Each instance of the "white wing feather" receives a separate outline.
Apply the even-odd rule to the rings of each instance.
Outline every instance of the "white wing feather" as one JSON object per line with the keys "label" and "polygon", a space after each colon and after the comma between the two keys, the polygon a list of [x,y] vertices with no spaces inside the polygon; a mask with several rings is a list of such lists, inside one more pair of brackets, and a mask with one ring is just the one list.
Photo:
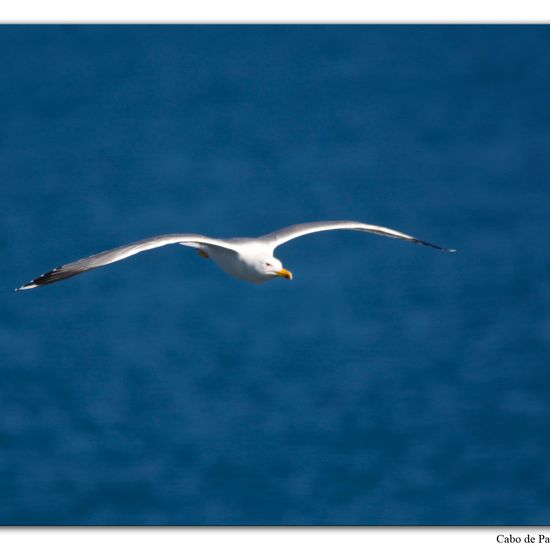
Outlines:
{"label": "white wing feather", "polygon": [[403,240],[432,247],[443,251],[452,252],[456,251],[453,249],[449,249],[422,240],[389,228],[352,221],[338,220],[340,221],[328,221],[304,223],[289,226],[263,236],[259,238],[274,248],[273,249],[293,239],[309,234],[323,231],[334,230],[348,230],[363,231],[379,235]]}
{"label": "white wing feather", "polygon": [[234,247],[225,241],[211,238],[196,234],[168,234],[153,237],[135,242],[102,252],[93,255],[58,267],[34,279],[15,290],[25,290],[52,283],[75,276],[80,274],[121,260],[144,251],[171,244],[186,244],[192,246],[205,245],[224,248],[235,251]]}

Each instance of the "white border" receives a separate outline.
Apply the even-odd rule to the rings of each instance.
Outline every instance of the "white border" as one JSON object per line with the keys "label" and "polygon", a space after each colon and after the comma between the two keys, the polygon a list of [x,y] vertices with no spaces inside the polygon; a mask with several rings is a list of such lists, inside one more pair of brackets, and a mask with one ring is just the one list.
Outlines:
{"label": "white border", "polygon": [[[314,548],[318,550],[332,550],[340,547],[349,550],[364,550],[368,548],[414,548],[418,545],[426,549],[462,550],[466,548],[504,548],[547,547],[539,542],[539,536],[550,537],[550,529],[535,527],[515,528],[501,527],[460,528],[416,528],[412,527],[394,528],[387,527],[367,528],[226,528],[83,528],[51,529],[42,528],[32,529],[0,529],[0,542],[3,548],[54,548],[58,550],[93,550],[109,548],[130,548],[134,550],[149,550],[154,547],[170,550],[217,548],[225,550],[277,550],[293,548]],[[528,536],[535,538],[529,543],[525,542]],[[509,542],[512,535],[517,542]]]}
{"label": "white border", "polygon": [[131,2],[127,0],[97,0],[86,2],[70,0],[21,0],[17,2],[4,2],[0,11],[0,22],[7,23],[31,22],[35,23],[74,22],[101,23],[202,23],[206,22],[225,23],[254,23],[258,22],[291,23],[307,22],[314,23],[355,23],[368,22],[385,23],[389,22],[428,23],[451,22],[455,23],[476,22],[512,23],[517,22],[550,22],[550,2],[543,0],[524,0],[512,2],[508,0],[455,0],[446,2],[441,0],[316,0],[199,0],[156,0],[152,2]]}

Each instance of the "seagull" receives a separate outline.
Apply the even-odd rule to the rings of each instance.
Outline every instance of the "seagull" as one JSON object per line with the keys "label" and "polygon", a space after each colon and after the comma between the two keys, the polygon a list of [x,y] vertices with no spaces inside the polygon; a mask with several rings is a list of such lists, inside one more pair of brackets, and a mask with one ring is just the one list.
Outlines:
{"label": "seagull", "polygon": [[54,283],[115,262],[145,251],[171,244],[176,244],[196,248],[200,256],[211,259],[224,271],[235,278],[258,284],[279,277],[289,280],[293,278],[292,273],[283,267],[282,262],[273,255],[277,247],[293,239],[313,233],[331,230],[349,230],[362,231],[423,245],[447,252],[455,252],[455,250],[441,247],[389,228],[352,221],[339,220],[303,223],[289,226],[257,238],[242,238],[220,239],[189,233],[160,235],[145,239],[95,254],[91,256],[58,267],[32,280],[15,291],[27,290]]}

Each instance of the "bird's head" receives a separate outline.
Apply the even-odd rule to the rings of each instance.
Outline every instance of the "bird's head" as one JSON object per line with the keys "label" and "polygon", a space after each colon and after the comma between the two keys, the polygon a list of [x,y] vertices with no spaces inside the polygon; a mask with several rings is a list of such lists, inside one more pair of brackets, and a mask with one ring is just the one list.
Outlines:
{"label": "bird's head", "polygon": [[274,257],[268,257],[260,260],[260,270],[267,275],[272,277],[276,277],[278,276],[290,280],[292,279],[292,273],[289,271],[283,268],[282,262],[278,259]]}

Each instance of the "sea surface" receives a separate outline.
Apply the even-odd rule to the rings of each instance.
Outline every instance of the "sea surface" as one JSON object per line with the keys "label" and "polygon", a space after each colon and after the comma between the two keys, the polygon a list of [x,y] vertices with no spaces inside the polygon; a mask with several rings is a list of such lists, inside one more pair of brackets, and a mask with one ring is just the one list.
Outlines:
{"label": "sea surface", "polygon": [[[367,525],[550,524],[550,26],[38,26],[0,26],[0,523],[4,525]],[[194,232],[220,237],[257,236],[297,222],[348,218],[386,226],[459,250],[452,254],[363,233],[341,231],[312,235],[287,243],[276,252],[295,278],[257,286],[234,280],[189,248],[166,246],[52,286],[16,293],[12,290],[51,268],[106,249],[161,233]]]}

